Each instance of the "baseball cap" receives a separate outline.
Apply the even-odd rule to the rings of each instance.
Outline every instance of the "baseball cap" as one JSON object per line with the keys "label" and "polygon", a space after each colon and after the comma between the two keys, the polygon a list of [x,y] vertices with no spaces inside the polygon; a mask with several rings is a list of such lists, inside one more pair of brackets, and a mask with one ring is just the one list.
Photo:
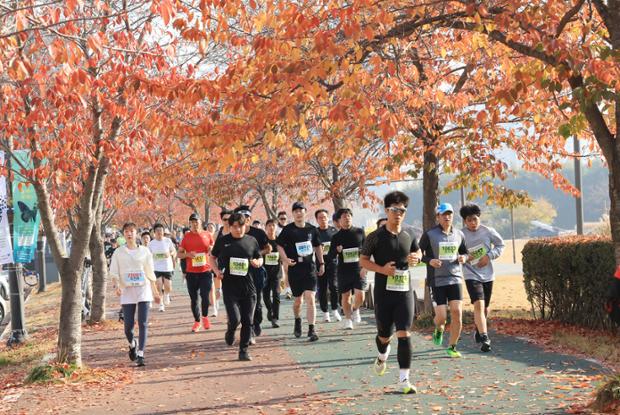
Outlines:
{"label": "baseball cap", "polygon": [[437,208],[436,212],[438,213],[436,214],[443,214],[447,212],[454,212],[454,210],[451,204],[449,203],[441,203]]}
{"label": "baseball cap", "polygon": [[306,209],[306,208],[303,202],[298,201],[293,203],[292,208],[291,210],[294,211],[300,209]]}
{"label": "baseball cap", "polygon": [[198,220],[200,220],[200,218],[199,214],[195,213],[192,213],[189,217],[189,221]]}
{"label": "baseball cap", "polygon": [[249,206],[247,205],[241,205],[234,209],[234,213],[238,213],[242,214],[246,216],[251,216],[251,210]]}

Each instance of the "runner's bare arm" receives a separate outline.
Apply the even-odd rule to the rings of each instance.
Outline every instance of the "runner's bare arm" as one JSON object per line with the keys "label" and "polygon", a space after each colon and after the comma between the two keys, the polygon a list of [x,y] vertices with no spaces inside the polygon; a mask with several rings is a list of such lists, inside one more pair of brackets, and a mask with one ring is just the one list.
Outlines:
{"label": "runner's bare arm", "polygon": [[384,275],[392,275],[395,270],[395,262],[393,261],[389,262],[383,266],[381,266],[372,261],[369,256],[361,255],[360,258],[360,265],[368,271],[372,271],[376,273],[380,273]]}
{"label": "runner's bare arm", "polygon": [[215,256],[211,255],[209,255],[209,262],[211,267],[218,278],[221,278],[222,274],[222,272],[219,268],[217,259]]}
{"label": "runner's bare arm", "polygon": [[287,257],[286,253],[283,247],[279,245],[277,246],[280,256],[281,260],[285,267],[292,266],[293,266],[297,263],[293,260]]}

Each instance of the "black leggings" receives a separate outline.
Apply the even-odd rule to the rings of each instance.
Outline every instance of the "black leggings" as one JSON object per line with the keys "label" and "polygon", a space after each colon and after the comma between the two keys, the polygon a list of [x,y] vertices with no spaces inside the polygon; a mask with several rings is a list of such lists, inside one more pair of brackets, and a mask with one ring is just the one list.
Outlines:
{"label": "black leggings", "polygon": [[[187,289],[191,300],[191,307],[194,318],[196,322],[200,322],[201,312],[203,317],[208,316],[209,300],[210,291],[213,283],[213,276],[212,272],[206,272],[204,273],[187,273],[186,276]],[[200,308],[198,304],[198,295],[200,292],[201,306]]]}
{"label": "black leggings", "polygon": [[325,273],[321,276],[317,276],[318,282],[318,290],[320,307],[323,313],[328,311],[328,286],[329,288],[329,297],[332,310],[338,310],[339,306],[339,295],[336,282],[336,270],[334,266],[328,266]]}
{"label": "black leggings", "polygon": [[240,340],[240,351],[247,351],[249,345],[251,333],[254,310],[256,302],[256,295],[253,294],[249,296],[239,297],[229,294],[224,291],[223,296],[228,318],[228,330],[234,332],[241,323]]}
{"label": "black leggings", "polygon": [[280,294],[280,279],[277,273],[274,275],[268,275],[267,283],[263,290],[263,297],[265,306],[268,314],[272,319],[279,320]]}

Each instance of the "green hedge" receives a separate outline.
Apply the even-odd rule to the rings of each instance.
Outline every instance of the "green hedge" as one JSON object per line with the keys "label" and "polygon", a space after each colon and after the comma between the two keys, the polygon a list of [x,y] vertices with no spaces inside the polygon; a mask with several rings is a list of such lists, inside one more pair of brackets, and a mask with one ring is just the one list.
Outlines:
{"label": "green hedge", "polygon": [[612,325],[604,309],[604,304],[612,282],[615,265],[613,246],[609,238],[576,236],[570,237],[537,239],[528,242],[522,251],[525,289],[534,311],[538,317],[560,321],[592,328],[610,328]]}

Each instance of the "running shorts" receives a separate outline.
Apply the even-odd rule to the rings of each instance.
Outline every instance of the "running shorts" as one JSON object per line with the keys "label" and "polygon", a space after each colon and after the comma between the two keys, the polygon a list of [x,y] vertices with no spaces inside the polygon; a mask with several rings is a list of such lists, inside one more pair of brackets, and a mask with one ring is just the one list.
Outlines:
{"label": "running shorts", "polygon": [[172,274],[174,273],[170,272],[154,271],[156,278],[163,278],[169,280],[173,279],[172,278]]}
{"label": "running shorts", "polygon": [[483,282],[475,280],[466,280],[466,287],[473,305],[476,301],[483,300],[485,304],[485,308],[488,308],[490,303],[493,287],[493,281]]}
{"label": "running shorts", "polygon": [[460,283],[456,284],[446,286],[432,287],[432,297],[433,301],[436,306],[443,305],[448,305],[449,301],[458,300],[462,300],[462,288]]}
{"label": "running shorts", "polygon": [[414,314],[414,305],[413,296],[410,292],[405,295],[395,294],[397,295],[385,295],[380,298],[375,297],[375,315],[378,333],[379,337],[389,338],[392,335],[394,327],[396,331],[409,330],[413,322]]}
{"label": "running shorts", "polygon": [[337,279],[338,287],[338,291],[342,294],[356,289],[365,291],[367,289],[367,285],[366,280],[362,278],[359,274],[357,275],[346,274],[344,275],[339,274]]}

